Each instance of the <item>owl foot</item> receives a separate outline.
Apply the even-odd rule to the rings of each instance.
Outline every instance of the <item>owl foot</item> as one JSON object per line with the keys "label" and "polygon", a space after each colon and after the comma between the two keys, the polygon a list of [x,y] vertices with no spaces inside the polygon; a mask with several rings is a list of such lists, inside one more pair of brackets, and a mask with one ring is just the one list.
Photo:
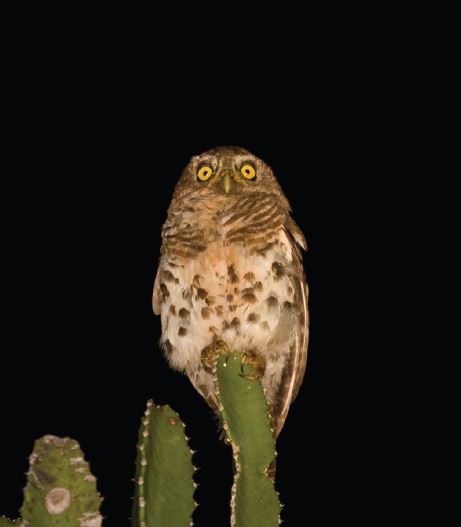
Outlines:
{"label": "owl foot", "polygon": [[214,339],[211,344],[207,346],[202,350],[201,355],[201,362],[204,368],[207,372],[211,374],[216,365],[217,359],[220,353],[226,354],[230,353],[227,345],[223,340]]}
{"label": "owl foot", "polygon": [[266,368],[266,359],[260,354],[253,351],[247,351],[243,353],[242,364],[249,364],[253,367],[255,371],[247,375],[241,374],[242,377],[249,380],[255,380],[260,379],[264,376]]}

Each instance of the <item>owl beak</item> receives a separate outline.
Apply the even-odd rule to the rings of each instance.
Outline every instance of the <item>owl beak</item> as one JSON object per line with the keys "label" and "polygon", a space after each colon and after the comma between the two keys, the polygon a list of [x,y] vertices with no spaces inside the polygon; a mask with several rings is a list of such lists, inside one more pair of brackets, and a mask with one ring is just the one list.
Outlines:
{"label": "owl beak", "polygon": [[222,186],[226,194],[228,194],[231,188],[232,184],[232,180],[230,175],[229,174],[225,174],[222,180]]}

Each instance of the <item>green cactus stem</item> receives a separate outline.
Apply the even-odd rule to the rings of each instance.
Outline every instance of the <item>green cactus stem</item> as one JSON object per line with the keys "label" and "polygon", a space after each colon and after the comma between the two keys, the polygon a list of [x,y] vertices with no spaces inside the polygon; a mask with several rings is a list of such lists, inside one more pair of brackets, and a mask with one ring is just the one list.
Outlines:
{"label": "green cactus stem", "polygon": [[102,500],[96,488],[96,478],[92,475],[78,443],[72,439],[47,435],[35,442],[33,452],[30,458],[30,467],[27,476],[28,481],[24,493],[24,502],[21,510],[22,520],[21,527],[100,527],[102,523],[102,517],[99,513],[99,508]]}
{"label": "green cactus stem", "polygon": [[188,445],[184,430],[185,426],[176,412],[168,406],[157,406],[149,401],[140,427],[135,482],[135,492],[132,517],[132,527],[189,527],[192,523],[192,515],[196,506],[193,496],[196,485],[193,480],[194,467],[192,461],[192,452]]}
{"label": "green cactus stem", "polygon": [[20,527],[20,524],[21,520],[20,519],[14,520],[10,520],[7,518],[3,516],[1,516],[0,519],[0,527],[9,527],[13,526]]}
{"label": "green cactus stem", "polygon": [[218,353],[215,365],[215,389],[224,430],[233,450],[235,471],[231,502],[231,527],[278,527],[280,523],[280,514],[281,506],[272,480],[266,472],[276,455],[274,439],[268,405],[260,380],[255,379],[255,368],[243,360],[245,355],[240,352]]}

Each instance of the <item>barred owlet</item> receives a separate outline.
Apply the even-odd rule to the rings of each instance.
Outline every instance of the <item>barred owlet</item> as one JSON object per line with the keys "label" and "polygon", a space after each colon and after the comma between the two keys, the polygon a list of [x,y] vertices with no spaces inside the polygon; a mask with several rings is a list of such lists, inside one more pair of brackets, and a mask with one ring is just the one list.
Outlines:
{"label": "barred owlet", "polygon": [[245,352],[259,368],[261,380],[274,414],[277,436],[282,428],[290,405],[298,391],[306,367],[308,331],[307,288],[302,266],[300,248],[307,249],[304,236],[290,215],[290,206],[271,169],[262,161],[243,148],[233,147],[219,147],[192,158],[184,170],[175,190],[162,231],[161,257],[153,291],[153,311],[162,317],[162,346],[172,367],[187,374],[194,386],[213,409],[217,409],[211,374],[204,361],[207,351],[219,342],[229,349]]}

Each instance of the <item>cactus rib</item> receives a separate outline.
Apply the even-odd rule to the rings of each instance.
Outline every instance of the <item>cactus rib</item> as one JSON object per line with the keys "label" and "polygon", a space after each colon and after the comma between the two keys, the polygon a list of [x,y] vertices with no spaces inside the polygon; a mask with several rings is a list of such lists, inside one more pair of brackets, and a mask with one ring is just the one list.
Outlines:
{"label": "cactus rib", "polygon": [[195,486],[193,479],[194,467],[192,463],[191,454],[184,432],[184,425],[178,415],[168,406],[156,406],[149,400],[140,428],[135,480],[135,492],[132,517],[132,527],[189,527],[192,523],[191,518],[195,508],[195,503],[193,497]]}
{"label": "cactus rib", "polygon": [[267,401],[260,381],[254,378],[254,369],[250,364],[242,362],[244,355],[240,352],[234,351],[230,353],[218,353],[216,363],[215,392],[219,402],[219,409],[225,432],[233,451],[235,471],[231,502],[231,527],[277,527],[280,523],[280,513],[281,507],[274,487],[274,483],[267,473],[268,467],[275,458],[275,445]]}

